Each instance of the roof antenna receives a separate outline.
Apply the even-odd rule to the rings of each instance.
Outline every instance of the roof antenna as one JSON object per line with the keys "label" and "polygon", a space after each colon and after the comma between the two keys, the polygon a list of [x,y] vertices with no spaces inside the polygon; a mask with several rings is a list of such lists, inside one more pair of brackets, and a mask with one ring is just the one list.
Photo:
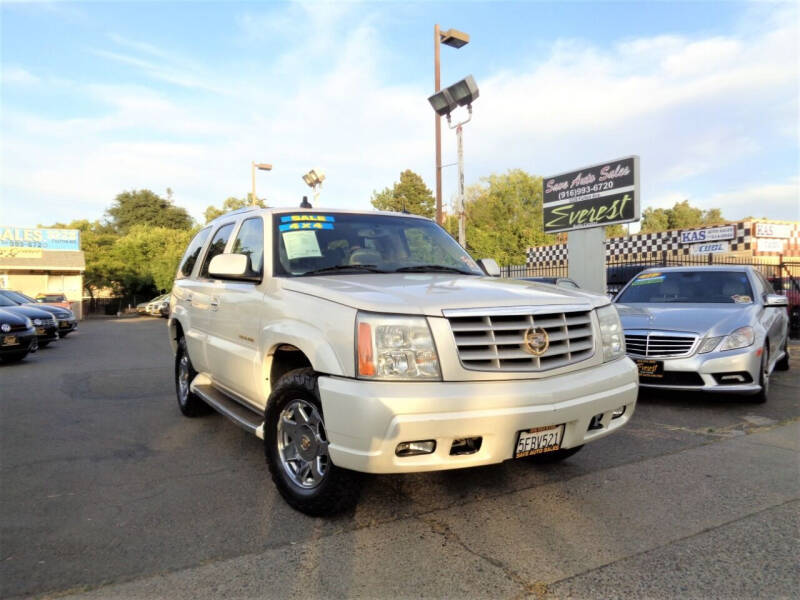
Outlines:
{"label": "roof antenna", "polygon": [[307,196],[302,196],[302,201],[300,205],[301,208],[313,208],[311,204],[309,202]]}

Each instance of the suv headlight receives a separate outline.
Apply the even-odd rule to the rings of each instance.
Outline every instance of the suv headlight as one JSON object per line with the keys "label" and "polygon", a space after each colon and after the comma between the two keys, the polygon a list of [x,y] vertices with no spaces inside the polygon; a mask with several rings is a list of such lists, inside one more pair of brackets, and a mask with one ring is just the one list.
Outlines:
{"label": "suv headlight", "polygon": [[755,334],[753,328],[749,326],[744,326],[734,331],[725,338],[719,348],[719,351],[732,350],[746,347],[752,345],[755,340]]}
{"label": "suv headlight", "polygon": [[356,342],[357,376],[361,378],[395,380],[442,380],[437,353],[427,321],[424,317],[397,316],[358,312],[356,323]]}
{"label": "suv headlight", "polygon": [[596,313],[599,321],[602,342],[603,346],[603,355],[604,363],[624,356],[625,352],[625,347],[624,334],[617,310],[614,305],[610,304],[596,309]]}

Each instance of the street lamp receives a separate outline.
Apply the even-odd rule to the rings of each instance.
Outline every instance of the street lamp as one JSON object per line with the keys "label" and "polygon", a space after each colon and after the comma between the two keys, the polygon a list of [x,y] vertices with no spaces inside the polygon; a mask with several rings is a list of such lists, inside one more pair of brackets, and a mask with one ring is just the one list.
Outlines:
{"label": "street lamp", "polygon": [[304,175],[302,177],[305,183],[312,188],[314,195],[314,204],[318,205],[318,198],[322,184],[326,177],[326,176],[323,170],[318,168],[314,168]]}
{"label": "street lamp", "polygon": [[255,206],[257,201],[256,192],[255,173],[257,168],[258,170],[271,171],[273,165],[265,163],[255,163],[254,160],[251,164],[251,180],[252,184],[251,201],[251,205]]}
{"label": "street lamp", "polygon": [[[442,43],[456,49],[460,48],[469,43],[470,39],[469,35],[454,29],[450,29],[445,31],[440,31],[440,27],[437,23],[434,28],[434,68],[435,92],[440,92],[440,44]],[[441,117],[438,112],[435,117],[435,138],[436,154],[435,158],[436,194],[436,222],[442,225],[442,188],[441,171],[442,167],[441,160]]]}
{"label": "street lamp", "polygon": [[[479,89],[472,75],[470,75],[428,98],[429,102],[437,114],[437,119],[442,116],[446,117],[450,128],[456,130],[457,140],[459,177],[458,194],[458,204],[459,222],[458,241],[461,246],[466,248],[465,231],[465,206],[463,160],[463,143],[462,126],[470,121],[472,117],[472,102],[479,97]],[[451,113],[459,106],[466,106],[469,114],[467,119],[452,126]]]}

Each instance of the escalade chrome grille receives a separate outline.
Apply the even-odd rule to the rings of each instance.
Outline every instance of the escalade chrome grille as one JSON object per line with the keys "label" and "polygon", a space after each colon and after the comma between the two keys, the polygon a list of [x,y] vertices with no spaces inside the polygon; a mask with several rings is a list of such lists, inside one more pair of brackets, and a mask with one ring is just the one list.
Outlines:
{"label": "escalade chrome grille", "polygon": [[675,357],[688,355],[694,346],[697,336],[689,334],[674,334],[662,332],[626,332],[625,337],[627,353],[634,356],[652,358]]}
{"label": "escalade chrome grille", "polygon": [[[485,309],[481,312],[470,310],[446,310],[442,313],[448,318],[455,340],[460,360],[465,369],[488,371],[515,371],[536,372],[562,367],[585,360],[593,355],[594,347],[591,313],[586,307],[566,307],[550,306],[546,307],[489,310]],[[526,349],[525,334],[531,328],[542,328],[547,332],[550,344],[541,356],[536,356]]]}

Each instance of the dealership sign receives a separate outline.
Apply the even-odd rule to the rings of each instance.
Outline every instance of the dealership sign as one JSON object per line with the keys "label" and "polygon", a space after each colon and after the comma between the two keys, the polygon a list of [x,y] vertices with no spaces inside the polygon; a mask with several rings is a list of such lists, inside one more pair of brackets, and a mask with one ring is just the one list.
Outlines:
{"label": "dealership sign", "polygon": [[780,253],[784,251],[784,239],[775,239],[763,238],[757,240],[757,250],[761,252],[775,252]]}
{"label": "dealership sign", "polygon": [[735,236],[735,229],[733,225],[706,229],[699,229],[682,231],[680,235],[681,244],[689,244],[701,242],[706,242],[733,239]]}
{"label": "dealership sign", "polygon": [[633,156],[626,158],[607,162],[543,179],[543,208],[544,232],[551,233],[637,221],[639,217],[639,156]]}
{"label": "dealership sign", "polygon": [[44,250],[61,250],[76,251],[80,250],[80,230],[64,229],[24,228],[0,226],[0,248],[34,248]]}
{"label": "dealership sign", "polygon": [[717,242],[703,243],[690,246],[690,254],[695,255],[702,255],[729,252],[730,248],[728,241],[719,241]]}
{"label": "dealership sign", "polygon": [[759,223],[755,223],[755,236],[761,238],[791,238],[791,226],[787,224]]}

